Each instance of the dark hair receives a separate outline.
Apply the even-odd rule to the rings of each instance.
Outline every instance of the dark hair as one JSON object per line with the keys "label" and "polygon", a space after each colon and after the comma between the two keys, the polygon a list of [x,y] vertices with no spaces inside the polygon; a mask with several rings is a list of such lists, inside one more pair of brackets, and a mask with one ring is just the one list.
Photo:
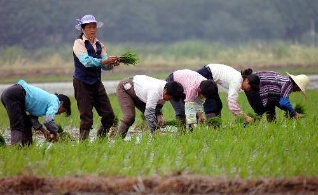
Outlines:
{"label": "dark hair", "polygon": [[[84,34],[81,30],[80,36],[79,34],[78,38],[81,39],[82,39],[82,38]],[[81,24],[81,29],[84,29],[87,24]]]}
{"label": "dark hair", "polygon": [[71,102],[68,96],[67,96],[63,94],[58,94],[56,93],[54,94],[58,97],[59,101],[63,101],[63,106],[66,110],[67,111],[65,113],[67,117],[71,115]]}
{"label": "dark hair", "polygon": [[257,91],[259,91],[260,79],[256,74],[252,74],[253,70],[249,68],[244,70],[243,71],[242,69],[241,74],[243,78],[243,80],[246,79],[248,79],[248,81],[252,89],[252,90]]}
{"label": "dark hair", "polygon": [[170,81],[172,82],[167,82],[164,88],[165,90],[166,88],[166,94],[172,96],[175,101],[179,101],[179,100],[184,98],[185,97],[184,92],[183,86],[178,82],[174,81]]}
{"label": "dark hair", "polygon": [[204,95],[206,98],[211,99],[215,98],[218,93],[218,88],[216,82],[212,80],[205,80],[201,82],[199,87],[201,91],[202,95]]}

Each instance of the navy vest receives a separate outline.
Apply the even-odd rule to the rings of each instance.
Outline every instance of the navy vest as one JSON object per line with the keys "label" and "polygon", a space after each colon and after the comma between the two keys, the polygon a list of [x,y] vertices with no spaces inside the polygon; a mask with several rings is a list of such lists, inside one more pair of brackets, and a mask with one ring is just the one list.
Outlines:
{"label": "navy vest", "polygon": [[[85,67],[79,60],[76,56],[74,52],[73,51],[74,60],[74,64],[75,68],[74,77],[79,80],[85,83],[90,84],[94,84],[99,81],[101,81],[101,68],[100,66],[96,67]],[[98,41],[96,44],[96,53],[93,47],[87,39],[85,42],[85,46],[87,50],[89,56],[96,58],[101,59],[101,55],[102,49],[101,45]]]}

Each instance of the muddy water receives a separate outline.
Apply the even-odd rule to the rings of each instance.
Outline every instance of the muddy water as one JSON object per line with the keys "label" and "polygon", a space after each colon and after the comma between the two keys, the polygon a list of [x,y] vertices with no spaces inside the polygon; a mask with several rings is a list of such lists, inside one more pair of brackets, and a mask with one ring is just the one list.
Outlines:
{"label": "muddy water", "polygon": [[[137,143],[141,141],[144,131],[140,130],[138,127],[132,126],[129,130],[124,140],[127,141],[131,141],[134,137]],[[41,132],[33,131],[33,140],[36,144],[40,145],[44,143],[45,141],[43,134]],[[75,128],[71,128],[73,129],[64,129],[65,132],[69,133],[71,137],[71,141],[75,141],[78,142],[79,140],[79,130]],[[10,134],[10,130],[0,130],[0,134],[2,134],[6,142],[6,145],[10,145],[11,141],[10,140],[11,136]],[[164,128],[159,129],[161,133],[173,133],[177,132],[177,128],[173,126],[168,126]],[[90,130],[89,139],[92,143],[96,138],[97,136],[96,132],[98,132],[94,129]]]}
{"label": "muddy water", "polygon": [[[63,82],[59,83],[32,83],[32,85],[37,86],[52,93],[57,92],[57,93],[61,93],[72,96],[74,92],[72,83],[70,82]],[[103,83],[108,94],[112,94],[115,93],[116,88],[119,81],[104,81]],[[314,90],[318,89],[318,75],[308,75],[310,82],[308,89]],[[138,139],[141,138],[141,134],[140,130],[136,130],[133,126],[129,131],[125,140],[129,141],[130,139],[131,141],[132,136],[138,136]],[[8,130],[0,130],[0,133],[3,134],[7,144],[11,143],[10,142],[10,131]],[[70,133],[74,140],[78,140],[78,129],[68,129],[67,132]],[[39,134],[40,133],[35,133],[34,136],[34,140],[35,140],[40,144],[44,142],[43,135]],[[12,85],[10,84],[0,84],[0,93],[2,93],[4,89]],[[93,141],[96,137],[96,130],[92,130],[90,134],[90,139]],[[163,132],[172,131],[176,131],[168,127],[168,129],[162,129]],[[224,88],[219,90],[224,91]]]}
{"label": "muddy water", "polygon": [[[56,93],[62,93],[68,95],[74,95],[73,84],[70,82],[61,82],[59,83],[32,83],[32,85],[39,87],[52,93],[58,92]],[[108,94],[111,94],[115,93],[116,88],[119,82],[120,81],[104,81],[103,83]],[[310,84],[308,88],[309,89],[318,89],[318,75],[306,75],[308,76],[310,80]],[[2,93],[4,89],[12,85],[10,84],[0,84],[0,93]],[[225,91],[223,90],[221,89],[221,91]]]}

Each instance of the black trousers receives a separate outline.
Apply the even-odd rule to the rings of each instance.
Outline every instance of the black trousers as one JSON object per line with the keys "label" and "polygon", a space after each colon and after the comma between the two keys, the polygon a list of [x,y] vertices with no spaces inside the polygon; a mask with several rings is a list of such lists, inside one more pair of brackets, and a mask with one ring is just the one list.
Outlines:
{"label": "black trousers", "polygon": [[91,85],[83,82],[75,78],[73,80],[74,91],[77,102],[78,109],[80,113],[80,130],[91,130],[93,123],[93,109],[94,107],[98,114],[101,118],[101,123],[105,129],[109,129],[114,123],[115,117],[109,98],[103,85],[101,81]]}
{"label": "black trousers", "polygon": [[[207,114],[214,113],[218,116],[221,115],[221,111],[223,107],[222,101],[221,100],[219,95],[218,93],[214,99],[209,99],[208,97],[205,101],[204,106],[204,112]],[[202,69],[197,70],[198,73],[207,79],[212,80],[213,80],[213,76],[211,72],[208,68],[204,66],[204,67],[200,68]]]}
{"label": "black trousers", "polygon": [[11,135],[11,145],[17,144],[21,143],[23,145],[27,145],[32,143],[32,124],[30,119],[25,110],[25,99],[26,93],[22,86],[21,86],[17,84],[11,86],[4,90],[1,96],[1,99],[2,103],[6,109],[9,119],[10,123]]}
{"label": "black trousers", "polygon": [[266,113],[267,120],[270,122],[275,120],[276,118],[276,112],[275,108],[277,107],[280,108],[279,102],[274,100],[268,101],[266,105],[264,106],[262,102],[261,97],[258,91],[251,91],[247,92],[245,91],[246,96],[249,103],[257,115],[264,115],[262,114]]}

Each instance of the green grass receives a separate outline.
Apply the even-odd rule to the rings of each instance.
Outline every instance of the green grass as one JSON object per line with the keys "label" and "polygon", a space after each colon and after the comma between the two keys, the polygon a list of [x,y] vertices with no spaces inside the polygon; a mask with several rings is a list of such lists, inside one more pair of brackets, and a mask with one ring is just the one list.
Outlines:
{"label": "green grass", "polygon": [[[301,175],[318,176],[318,136],[317,131],[318,121],[316,116],[318,91],[308,91],[306,100],[299,92],[291,94],[292,105],[301,104],[306,110],[306,116],[298,120],[291,120],[283,117],[284,111],[277,110],[277,121],[269,124],[264,117],[257,123],[245,126],[235,122],[234,116],[228,111],[224,92],[221,96],[224,106],[222,113],[222,126],[218,129],[210,129],[205,126],[197,126],[193,132],[179,133],[167,133],[163,135],[150,136],[147,129],[140,140],[134,137],[129,142],[119,139],[88,142],[67,141],[63,142],[38,144],[23,148],[9,147],[0,147],[0,177],[16,175],[20,173],[34,174],[40,176],[61,177],[88,174],[108,176],[117,176],[162,175],[174,173],[180,171],[201,175],[250,178],[271,177],[287,177]],[[62,125],[66,133],[69,128],[77,128],[79,124],[79,118],[74,99],[72,99],[73,114],[69,120],[59,115],[56,119],[57,123]],[[8,128],[8,121],[2,105],[0,109],[1,122],[0,126],[3,130]],[[252,112],[243,93],[239,97],[240,105],[246,113]],[[167,120],[174,118],[174,113],[169,103],[164,106],[163,112]],[[117,116],[121,116],[116,96],[112,95],[110,97],[114,109]],[[95,113],[94,129],[98,126],[99,118]],[[136,123],[142,123],[139,112]]]}

